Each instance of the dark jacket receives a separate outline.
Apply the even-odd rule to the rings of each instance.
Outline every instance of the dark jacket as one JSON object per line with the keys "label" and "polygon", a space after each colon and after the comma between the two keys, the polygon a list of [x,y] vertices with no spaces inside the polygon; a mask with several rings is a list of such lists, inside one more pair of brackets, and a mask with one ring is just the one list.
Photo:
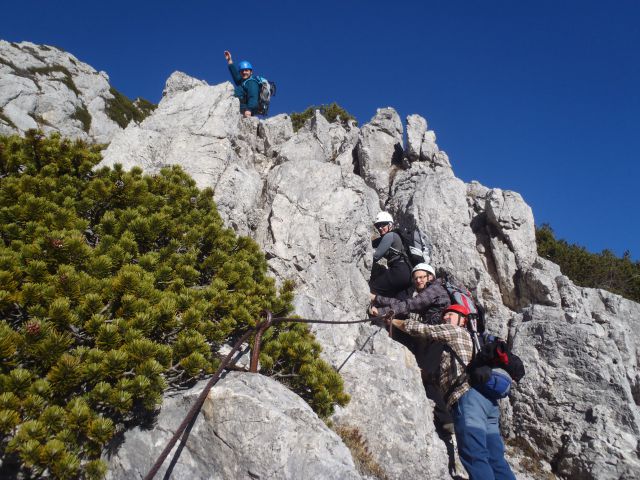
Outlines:
{"label": "dark jacket", "polygon": [[383,258],[386,258],[388,264],[392,263],[401,259],[404,259],[403,255],[404,249],[401,237],[394,231],[390,231],[372,242],[373,247],[376,248],[373,257],[374,264]]}
{"label": "dark jacket", "polygon": [[384,315],[390,310],[394,311],[395,316],[406,315],[410,313],[415,313],[420,315],[422,323],[433,324],[441,324],[441,311],[450,305],[450,299],[448,294],[441,282],[436,279],[430,283],[421,291],[414,295],[415,290],[412,289],[411,295],[408,298],[400,299],[381,296],[376,296],[375,302],[378,307],[378,311],[379,315]]}
{"label": "dark jacket", "polygon": [[259,96],[259,81],[252,76],[248,80],[243,80],[236,66],[233,63],[228,65],[228,67],[235,85],[236,85],[234,95],[240,99],[240,111],[243,113],[248,110],[254,115],[257,115]]}

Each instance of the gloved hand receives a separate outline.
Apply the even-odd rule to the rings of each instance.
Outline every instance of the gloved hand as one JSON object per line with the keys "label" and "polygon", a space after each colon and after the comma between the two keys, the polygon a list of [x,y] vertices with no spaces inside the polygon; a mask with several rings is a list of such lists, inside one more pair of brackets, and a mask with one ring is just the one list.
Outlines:
{"label": "gloved hand", "polygon": [[371,323],[372,325],[384,328],[386,328],[385,320],[384,317],[373,317],[371,321]]}

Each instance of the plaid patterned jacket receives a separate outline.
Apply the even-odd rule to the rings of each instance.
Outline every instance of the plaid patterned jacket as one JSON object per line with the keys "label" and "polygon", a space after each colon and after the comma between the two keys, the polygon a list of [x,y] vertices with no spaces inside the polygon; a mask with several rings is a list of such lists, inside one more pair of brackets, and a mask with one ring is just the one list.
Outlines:
{"label": "plaid patterned jacket", "polygon": [[[411,320],[407,320],[404,325],[406,332],[412,335],[422,337],[437,342],[445,344],[455,351],[466,365],[472,360],[473,352],[473,345],[470,333],[464,328],[448,324],[430,325]],[[457,402],[461,396],[469,390],[470,386],[467,380],[461,383],[456,381],[465,373],[463,366],[445,349],[441,358],[439,384],[449,408]],[[450,394],[450,390],[456,385],[455,389]],[[445,397],[449,392],[449,398]]]}

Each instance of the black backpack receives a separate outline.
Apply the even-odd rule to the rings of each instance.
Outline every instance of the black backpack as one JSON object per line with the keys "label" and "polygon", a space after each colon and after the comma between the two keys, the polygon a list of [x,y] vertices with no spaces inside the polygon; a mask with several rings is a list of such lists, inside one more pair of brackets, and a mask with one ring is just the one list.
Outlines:
{"label": "black backpack", "polygon": [[412,267],[420,263],[430,263],[430,244],[427,236],[417,227],[412,228],[406,227],[402,227],[396,231],[400,236],[405,250],[404,255],[408,262]]}
{"label": "black backpack", "polygon": [[464,366],[466,373],[453,384],[450,394],[466,379],[475,388],[489,398],[496,399],[504,398],[509,394],[512,381],[518,382],[525,374],[523,362],[517,355],[510,351],[505,341],[485,332],[485,314],[484,309],[473,297],[470,291],[450,273],[443,269],[439,269],[438,278],[448,293],[452,304],[463,305],[470,311],[466,325],[473,342],[473,359],[467,366],[455,351],[448,346],[444,347],[458,362]]}
{"label": "black backpack", "polygon": [[471,361],[467,366],[455,351],[447,345],[445,349],[464,367],[465,373],[458,378],[448,393],[448,396],[466,380],[477,390],[488,398],[497,400],[508,396],[513,381],[518,382],[524,377],[525,373],[524,365],[521,359],[509,349],[505,341],[492,335],[486,334],[481,335],[471,327],[471,321],[467,325],[473,341],[473,356]]}

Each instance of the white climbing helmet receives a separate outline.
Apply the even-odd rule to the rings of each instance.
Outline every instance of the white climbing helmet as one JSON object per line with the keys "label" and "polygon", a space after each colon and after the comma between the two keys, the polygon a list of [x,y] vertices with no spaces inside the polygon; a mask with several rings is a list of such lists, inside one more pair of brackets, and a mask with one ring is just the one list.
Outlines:
{"label": "white climbing helmet", "polygon": [[378,213],[374,221],[374,225],[382,224],[393,223],[393,217],[387,212],[383,211]]}
{"label": "white climbing helmet", "polygon": [[435,270],[430,264],[424,263],[418,263],[412,270],[412,274],[417,271],[424,271],[430,273],[435,276],[436,276]]}

